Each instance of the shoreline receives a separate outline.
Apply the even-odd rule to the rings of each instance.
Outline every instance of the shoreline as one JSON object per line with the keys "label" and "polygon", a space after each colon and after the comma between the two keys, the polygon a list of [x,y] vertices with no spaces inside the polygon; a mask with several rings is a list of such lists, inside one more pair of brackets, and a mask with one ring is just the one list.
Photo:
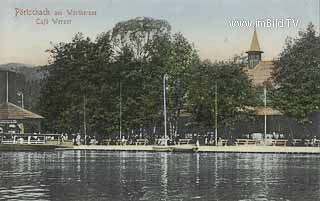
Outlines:
{"label": "shoreline", "polygon": [[193,145],[178,145],[168,146],[142,145],[81,145],[79,146],[75,146],[68,148],[58,148],[55,150],[61,151],[74,150],[111,151],[134,151],[138,152],[142,151],[155,152],[161,152],[165,151],[170,152],[185,152],[208,153],[255,153],[268,154],[272,153],[281,154],[320,154],[320,147],[298,147],[276,146],[262,146],[250,145],[228,146],[199,146],[198,150],[197,147]]}
{"label": "shoreline", "polygon": [[33,152],[38,151],[54,151],[57,149],[62,148],[60,149],[69,148],[73,148],[71,147],[59,145],[49,144],[0,144],[0,152],[3,151],[14,151],[12,152],[19,151],[29,151]]}

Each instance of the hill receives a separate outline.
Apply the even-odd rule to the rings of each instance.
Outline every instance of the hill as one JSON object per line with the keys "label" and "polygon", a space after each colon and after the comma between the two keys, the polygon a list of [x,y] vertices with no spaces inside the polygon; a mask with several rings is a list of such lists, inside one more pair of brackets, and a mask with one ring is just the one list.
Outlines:
{"label": "hill", "polygon": [[16,63],[8,63],[6,64],[0,64],[0,70],[7,70],[23,74],[26,80],[27,81],[31,81],[40,80],[45,77],[46,71],[44,66],[36,66],[28,64]]}

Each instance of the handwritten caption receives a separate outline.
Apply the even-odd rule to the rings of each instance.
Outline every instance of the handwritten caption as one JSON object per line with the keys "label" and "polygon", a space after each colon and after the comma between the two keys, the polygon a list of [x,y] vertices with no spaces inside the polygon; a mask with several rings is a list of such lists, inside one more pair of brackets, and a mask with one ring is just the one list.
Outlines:
{"label": "handwritten caption", "polygon": [[16,8],[14,9],[15,13],[15,17],[32,17],[32,22],[37,25],[47,25],[51,24],[58,25],[71,25],[74,17],[89,17],[96,16],[97,14],[96,10],[73,9],[51,9],[45,8],[41,9],[35,8],[30,9],[28,8]]}

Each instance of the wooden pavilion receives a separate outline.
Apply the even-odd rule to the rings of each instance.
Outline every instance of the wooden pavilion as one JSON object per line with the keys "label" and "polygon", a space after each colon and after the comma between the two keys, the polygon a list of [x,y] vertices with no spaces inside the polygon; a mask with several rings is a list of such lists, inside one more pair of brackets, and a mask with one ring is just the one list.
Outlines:
{"label": "wooden pavilion", "polygon": [[9,102],[9,86],[8,88],[9,82],[8,80],[9,76],[9,71],[7,71],[6,74],[6,100],[4,103],[0,103],[0,133],[24,133],[24,123],[36,120],[37,125],[38,129],[37,129],[39,133],[40,131],[40,120],[44,118],[43,117],[30,111]]}
{"label": "wooden pavilion", "polygon": [[38,125],[38,132],[40,129],[40,120],[44,118],[43,117],[28,110],[24,109],[9,102],[5,102],[0,104],[0,133],[1,131],[5,133],[9,132],[16,133],[24,133],[24,123],[32,121],[37,123]]}

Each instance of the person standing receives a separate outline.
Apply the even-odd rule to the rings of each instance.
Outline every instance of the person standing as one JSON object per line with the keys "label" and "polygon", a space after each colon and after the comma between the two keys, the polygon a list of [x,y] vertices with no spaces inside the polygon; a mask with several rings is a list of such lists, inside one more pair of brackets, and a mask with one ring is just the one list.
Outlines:
{"label": "person standing", "polygon": [[76,144],[79,145],[81,144],[81,137],[79,133],[78,132],[76,139]]}
{"label": "person standing", "polygon": [[197,139],[196,143],[196,147],[199,148],[200,144],[199,145],[199,140]]}

